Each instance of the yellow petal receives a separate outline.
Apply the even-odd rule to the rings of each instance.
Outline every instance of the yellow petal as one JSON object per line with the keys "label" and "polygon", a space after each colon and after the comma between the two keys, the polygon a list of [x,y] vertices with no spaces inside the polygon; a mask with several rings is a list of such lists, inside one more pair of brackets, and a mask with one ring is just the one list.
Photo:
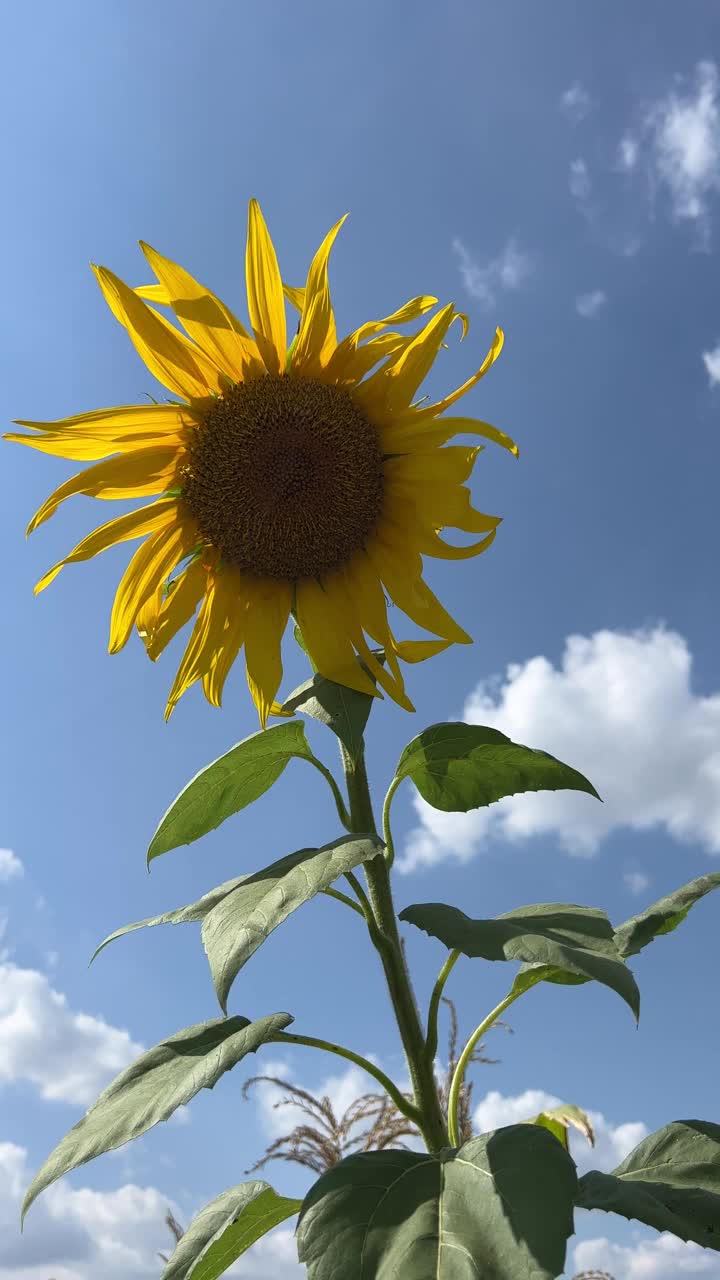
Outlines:
{"label": "yellow petal", "polygon": [[317,374],[328,361],[337,344],[335,321],[331,302],[328,278],[328,262],[331,249],[338,232],[348,216],[344,215],[332,228],[325,237],[311,264],[306,283],[304,303],[299,331],[293,353],[292,367],[294,373],[310,377]]}
{"label": "yellow petal", "polygon": [[338,601],[332,590],[323,589],[314,579],[304,579],[297,585],[297,620],[309,653],[319,672],[335,682],[371,696],[381,696],[373,683],[361,668],[348,635],[344,598]]}
{"label": "yellow petal", "polygon": [[225,621],[224,610],[217,607],[217,579],[215,575],[211,575],[208,580],[207,591],[196,620],[169,695],[164,718],[168,720],[182,695],[209,670],[213,654],[221,638]]}
{"label": "yellow petal", "polygon": [[346,380],[346,361],[352,363],[361,343],[379,333],[390,324],[404,324],[412,321],[424,314],[436,304],[437,299],[430,296],[419,296],[410,300],[393,313],[377,321],[367,322],[343,339],[332,356],[327,371],[340,380]]}
{"label": "yellow petal", "polygon": [[140,246],[166,294],[176,316],[190,337],[220,369],[234,381],[260,376],[265,370],[255,343],[240,322],[225,304],[184,269],[141,241]]}
{"label": "yellow petal", "polygon": [[397,358],[392,357],[358,388],[355,394],[372,412],[382,414],[378,421],[387,420],[388,416],[407,408],[418,388],[430,371],[454,314],[453,304],[448,304],[431,319]]}
{"label": "yellow petal", "polygon": [[174,522],[177,517],[177,501],[173,498],[165,498],[115,519],[96,529],[78,544],[69,555],[59,562],[40,579],[35,588],[36,595],[50,584],[65,565],[90,559],[111,546],[152,533],[166,525]]}
{"label": "yellow petal", "polygon": [[359,383],[374,366],[384,359],[393,354],[399,353],[407,347],[412,340],[411,336],[390,332],[371,339],[353,352],[348,353],[341,362],[335,363],[332,358],[327,368],[323,373],[322,380],[341,386],[353,386]]}
{"label": "yellow petal", "polygon": [[395,646],[397,654],[403,661],[414,664],[432,657],[446,650],[451,642],[447,640],[409,640],[396,642]]}
{"label": "yellow petal", "polygon": [[498,326],[491,346],[482,364],[476,373],[452,393],[435,403],[424,407],[420,412],[421,416],[429,418],[437,417],[475,386],[488,371],[500,355],[504,344],[504,333]]}
{"label": "yellow petal", "polygon": [[275,250],[257,201],[252,199],[249,206],[246,258],[246,282],[249,316],[259,350],[268,372],[278,375],[284,370],[286,358],[286,321],[282,283]]}
{"label": "yellow petal", "polygon": [[19,433],[7,433],[5,438],[46,453],[74,460],[90,460],[145,447],[153,448],[162,445],[181,445],[182,439],[198,420],[188,409],[173,405],[139,405],[104,409],[50,422],[18,420],[17,425],[23,426],[38,434],[29,436]]}
{"label": "yellow petal", "polygon": [[305,288],[295,288],[283,283],[283,291],[284,295],[293,307],[302,314],[305,304]]}
{"label": "yellow petal", "polygon": [[26,530],[28,535],[53,515],[61,503],[73,495],[81,494],[102,499],[123,499],[155,495],[171,487],[183,455],[177,446],[164,446],[136,451],[101,462],[73,477],[55,490],[34,515]]}
{"label": "yellow petal", "polygon": [[367,552],[395,604],[406,613],[409,618],[423,628],[450,641],[461,643],[471,643],[471,638],[446,611],[419,574],[418,568],[422,563],[419,554],[400,547],[390,540],[376,537],[368,542]]}
{"label": "yellow petal", "polygon": [[217,576],[217,607],[225,613],[225,624],[220,642],[212,657],[210,668],[203,676],[202,683],[206,698],[213,706],[220,707],[225,681],[244,641],[247,612],[247,593],[245,581],[239,570],[231,566],[224,566]]}
{"label": "yellow petal", "polygon": [[144,286],[135,287],[133,291],[139,297],[146,301],[159,305],[171,306],[171,302],[168,290],[162,285],[157,283]]}
{"label": "yellow petal", "polygon": [[[349,565],[337,574],[337,588],[341,585],[345,596],[343,608],[348,633],[356,650],[376,680],[397,703],[411,712],[414,708],[405,694],[403,677],[396,656],[394,639],[388,622],[386,601],[380,580],[367,556],[362,552],[355,556]],[[363,631],[384,648],[389,671],[385,670],[368,648]],[[326,579],[323,584],[327,590],[330,582]]]}
{"label": "yellow petal", "polygon": [[291,583],[270,579],[246,579],[245,585],[248,593],[248,605],[245,623],[245,647],[248,685],[259,714],[261,724],[264,729],[282,678],[281,645],[291,608]]}
{"label": "yellow petal", "polygon": [[193,616],[201,599],[206,591],[208,580],[208,569],[201,559],[196,559],[176,578],[169,594],[164,593],[164,583],[144,604],[137,616],[136,625],[150,659],[155,661],[178,632]]}
{"label": "yellow petal", "polygon": [[221,394],[226,385],[226,381],[215,366],[201,350],[192,344],[163,317],[138,297],[133,290],[106,268],[93,267],[105,299],[116,318],[127,330],[132,342],[151,373],[173,393],[187,400],[204,400],[214,393]]}
{"label": "yellow petal", "polygon": [[423,410],[400,416],[396,421],[377,427],[383,449],[388,454],[404,454],[418,450],[427,451],[442,445],[455,436],[462,434],[471,434],[490,440],[511,452],[515,457],[519,457],[519,448],[511,438],[499,429],[488,423],[476,419],[460,417],[438,418],[428,418]]}
{"label": "yellow petal", "polygon": [[198,530],[194,520],[177,522],[159,530],[143,542],[133,556],[118,586],[111,615],[109,653],[116,653],[126,644],[141,608],[146,601],[169,576],[181,560],[190,553],[197,544]]}
{"label": "yellow petal", "polygon": [[419,548],[423,554],[436,558],[450,560],[461,560],[468,559],[480,554],[489,548],[496,536],[496,530],[494,529],[479,541],[465,546],[457,546],[446,543],[436,531],[429,531],[419,543]]}

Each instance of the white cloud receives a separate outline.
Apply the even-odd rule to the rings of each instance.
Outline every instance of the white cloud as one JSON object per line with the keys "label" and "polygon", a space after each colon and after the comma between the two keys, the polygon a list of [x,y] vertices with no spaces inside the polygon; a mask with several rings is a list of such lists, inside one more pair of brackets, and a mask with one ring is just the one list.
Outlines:
{"label": "white cloud", "polygon": [[451,245],[458,258],[462,281],[467,293],[486,307],[493,306],[499,292],[519,289],[532,274],[533,262],[531,255],[521,249],[513,238],[509,239],[503,249],[494,259],[481,263],[473,256],[460,239],[456,237]]}
{"label": "white cloud", "polygon": [[703,361],[707,372],[711,387],[720,383],[720,341],[715,348],[702,354]]}
{"label": "white cloud", "polygon": [[693,1243],[686,1243],[668,1233],[640,1240],[631,1246],[612,1243],[605,1237],[585,1240],[576,1245],[574,1251],[574,1266],[576,1270],[603,1269],[626,1280],[677,1280],[681,1276],[701,1276],[706,1280],[720,1280],[720,1257],[717,1252],[704,1249]]}
{"label": "white cloud", "polygon": [[580,202],[586,202],[590,196],[591,188],[591,183],[587,164],[583,158],[579,158],[571,162],[569,170],[569,190],[574,199]]}
{"label": "white cloud", "polygon": [[89,1105],[108,1082],[142,1052],[142,1046],[134,1042],[127,1031],[112,1026],[100,1018],[70,1010],[65,996],[52,988],[46,975],[34,970],[20,968],[11,963],[2,963],[0,967],[0,1042],[4,1048],[0,1060],[0,1084],[27,1081],[35,1085],[46,1100]]}
{"label": "white cloud", "polygon": [[649,887],[651,880],[649,875],[641,871],[631,871],[624,874],[623,878],[625,884],[631,893],[638,895],[642,893]]}
{"label": "white cloud", "polygon": [[410,833],[400,865],[405,871],[452,857],[467,862],[489,837],[514,841],[553,832],[568,853],[592,855],[606,836],[623,827],[641,831],[659,827],[678,840],[696,842],[712,853],[720,853],[720,694],[697,696],[690,687],[691,657],[684,639],[676,633],[658,627],[629,633],[606,631],[569,637],[559,668],[542,655],[508,667],[504,681],[482,681],[465,701],[464,720],[499,728],[515,741],[546,750],[583,772],[595,785],[605,804],[577,792],[539,793],[510,797],[490,807],[465,814],[441,813],[415,797],[420,826]]}
{"label": "white cloud", "polygon": [[[570,1129],[570,1142],[572,1154],[581,1172],[596,1168],[608,1172],[615,1168],[624,1158],[647,1134],[648,1130],[642,1122],[635,1121],[612,1125],[601,1112],[586,1109],[594,1130],[595,1144],[594,1149],[579,1132]],[[480,1133],[508,1125],[529,1121],[540,1112],[560,1106],[562,1099],[538,1089],[530,1089],[517,1096],[505,1096],[497,1091],[491,1091],[482,1099],[473,1112],[473,1124],[476,1132]]]}
{"label": "white cloud", "polygon": [[[172,1240],[163,1220],[169,1207],[178,1221],[187,1222],[186,1216],[171,1197],[156,1188],[126,1184],[114,1190],[98,1191],[85,1187],[72,1187],[62,1180],[46,1190],[30,1210],[22,1236],[19,1229],[20,1203],[31,1178],[25,1149],[11,1143],[0,1143],[0,1280],[46,1280],[49,1274],[56,1280],[157,1280],[161,1269],[158,1251],[171,1252]],[[252,1280],[299,1280],[305,1273],[297,1262],[292,1224],[276,1230],[261,1240],[226,1274]]]}
{"label": "white cloud", "polygon": [[651,116],[657,173],[669,190],[675,215],[679,218],[697,219],[706,216],[708,195],[720,189],[720,108],[718,102],[718,70],[713,62],[705,61],[697,64],[694,90],[684,95],[673,92],[654,106]]}
{"label": "white cloud", "polygon": [[627,133],[620,141],[618,149],[618,164],[620,169],[626,172],[632,172],[635,168],[638,162],[640,150],[640,143],[637,137]]}
{"label": "white cloud", "polygon": [[590,96],[584,86],[580,82],[576,82],[561,94],[560,107],[563,113],[574,123],[579,123],[589,112],[591,104]]}
{"label": "white cloud", "polygon": [[7,882],[11,880],[22,876],[24,872],[23,863],[12,850],[7,848],[0,848],[0,882]]}
{"label": "white cloud", "polygon": [[597,289],[578,296],[575,303],[576,309],[579,315],[584,318],[591,318],[596,315],[599,311],[607,302],[607,296],[603,290]]}
{"label": "white cloud", "polygon": [[[352,1066],[338,1074],[326,1076],[317,1087],[299,1083],[296,1072],[283,1062],[262,1061],[263,1074],[290,1081],[320,1097],[327,1097],[338,1119],[359,1096],[375,1090],[375,1082],[358,1067]],[[270,1137],[275,1138],[290,1131],[299,1124],[308,1122],[306,1114],[294,1104],[278,1105],[286,1094],[280,1087],[271,1084],[261,1083],[254,1087],[252,1096],[256,1098],[263,1126]]]}

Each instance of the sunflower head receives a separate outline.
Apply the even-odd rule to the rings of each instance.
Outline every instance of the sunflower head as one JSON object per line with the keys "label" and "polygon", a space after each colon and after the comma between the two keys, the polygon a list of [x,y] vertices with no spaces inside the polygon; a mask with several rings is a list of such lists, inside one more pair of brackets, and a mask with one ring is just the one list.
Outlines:
{"label": "sunflower head", "polygon": [[[447,416],[446,411],[480,380],[500,353],[504,337],[499,329],[480,369],[461,386],[434,404],[419,404],[415,399],[455,319],[468,323],[452,304],[439,308],[410,336],[395,329],[432,312],[438,300],[424,295],[338,340],[328,284],[328,258],[343,218],[331,229],[313,259],[304,289],[286,287],[259,205],[250,201],[245,273],[250,328],[183,268],[140,243],[157,282],[133,290],[106,268],[94,268],[103,295],[152,374],[172,393],[172,401],[97,410],[52,422],[19,421],[29,432],[5,437],[46,453],[93,464],[56,489],[30,521],[29,532],[49,518],[64,499],[79,493],[103,499],[152,499],[94,530],[40,580],[35,591],[43,590],[63,568],[123,541],[139,542],[117,589],[110,624],[110,652],[120,650],[136,627],[153,661],[186,624],[192,629],[168,698],[168,716],[185,690],[200,681],[208,701],[220,706],[225,679],[242,650],[249,684],[263,726],[273,710],[282,675],[281,644],[292,611],[316,668],[329,679],[377,697],[384,691],[410,711],[400,663],[418,661],[470,637],[448,614],[423,580],[423,556],[465,560],[487,549],[500,519],[474,510],[466,484],[481,447],[447,443],[459,434],[489,439],[517,455],[517,446],[497,428],[476,419]],[[428,640],[400,641],[389,627],[388,600],[431,635]],[[449,526],[478,537],[463,547],[447,542],[441,534]],[[297,332],[288,350],[286,300],[300,313]],[[371,645],[384,649],[383,665]]]}

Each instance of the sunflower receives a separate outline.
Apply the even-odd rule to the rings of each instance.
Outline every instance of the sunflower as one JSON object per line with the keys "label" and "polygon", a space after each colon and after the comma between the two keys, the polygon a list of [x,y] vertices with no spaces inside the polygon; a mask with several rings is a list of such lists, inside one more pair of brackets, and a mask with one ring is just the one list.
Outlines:
{"label": "sunflower", "polygon": [[[133,290],[106,268],[93,267],[104,298],[148,368],[175,398],[169,401],[97,410],[52,422],[17,421],[32,434],[10,433],[7,438],[48,454],[93,464],[60,486],[32,517],[28,534],[48,519],[64,500],[79,493],[103,499],[153,499],[93,531],[37,583],[36,593],[47,587],[65,565],[85,560],[120,542],[142,539],[118,586],[110,621],[110,653],[120,651],[136,627],[154,661],[183,626],[195,620],[168,699],[168,717],[184,692],[199,680],[210,703],[219,706],[229,669],[244,648],[248,683],[264,727],[282,678],[281,643],[291,614],[297,620],[307,652],[320,674],[372,696],[386,694],[411,711],[399,661],[419,661],[470,637],[448,614],[422,578],[423,555],[453,560],[476,556],[492,543],[499,520],[474,510],[466,482],[482,445],[447,445],[458,433],[492,440],[517,455],[517,447],[502,431],[480,420],[441,416],[481,379],[500,353],[504,336],[499,328],[481,368],[459,388],[432,405],[414,399],[455,320],[468,321],[448,303],[408,337],[393,328],[424,316],[437,305],[435,297],[419,296],[338,341],[328,282],[329,254],[344,217],[330,230],[312,261],[304,290],[283,285],[274,247],[257,201],[249,204],[246,277],[250,333],[224,303],[182,268],[141,242],[156,283]],[[388,624],[387,598],[434,639],[399,642]],[[466,546],[450,545],[440,534],[447,525],[480,537]],[[300,312],[297,332],[288,349],[285,299]],[[168,307],[185,332],[166,319],[158,307]],[[383,664],[369,641],[385,650]]]}

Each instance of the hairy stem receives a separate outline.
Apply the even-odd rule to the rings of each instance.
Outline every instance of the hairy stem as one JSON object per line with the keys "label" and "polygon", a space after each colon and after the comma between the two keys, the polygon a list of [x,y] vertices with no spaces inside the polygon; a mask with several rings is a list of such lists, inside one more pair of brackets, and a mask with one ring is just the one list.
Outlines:
{"label": "hairy stem", "polygon": [[460,1145],[459,1138],[458,1105],[465,1072],[476,1044],[500,1016],[524,992],[513,989],[491,1012],[472,1033],[461,1053],[451,1083],[448,1098],[448,1125],[450,1145],[456,1147]]}
{"label": "hairy stem", "polygon": [[331,771],[319,760],[313,754],[303,757],[317,769],[327,781],[332,792],[339,818],[346,830],[352,831],[351,819],[339,787]]}
{"label": "hairy stem", "polygon": [[399,1111],[418,1125],[421,1119],[418,1109],[404,1096],[393,1082],[381,1069],[364,1057],[340,1045],[323,1039],[284,1032],[277,1032],[268,1043],[294,1044],[321,1049],[343,1058],[360,1067],[373,1077],[383,1088],[390,1097]]}
{"label": "hairy stem", "polygon": [[360,905],[347,895],[338,890],[331,888],[326,888],[322,893],[343,903],[362,917],[365,918],[365,913]]}
{"label": "hairy stem", "polygon": [[386,860],[388,868],[392,867],[395,855],[394,846],[390,824],[390,808],[393,797],[401,779],[395,778],[387,792],[383,805],[382,818],[383,837],[386,847]]}
{"label": "hairy stem", "polygon": [[[365,862],[364,869],[375,929],[370,931],[370,936],[380,955],[409,1070],[418,1117],[416,1121],[430,1152],[447,1145],[447,1134],[432,1064],[426,1060],[425,1039],[399,936],[388,867],[385,857],[378,856]],[[342,749],[343,762],[349,800],[352,829],[355,833],[376,833],[376,829],[363,752],[354,760]]]}
{"label": "hairy stem", "polygon": [[432,993],[428,1011],[428,1019],[426,1041],[426,1056],[429,1063],[433,1064],[437,1050],[438,1042],[438,1019],[439,1007],[445,985],[450,974],[461,953],[454,949],[449,954],[439,974]]}

